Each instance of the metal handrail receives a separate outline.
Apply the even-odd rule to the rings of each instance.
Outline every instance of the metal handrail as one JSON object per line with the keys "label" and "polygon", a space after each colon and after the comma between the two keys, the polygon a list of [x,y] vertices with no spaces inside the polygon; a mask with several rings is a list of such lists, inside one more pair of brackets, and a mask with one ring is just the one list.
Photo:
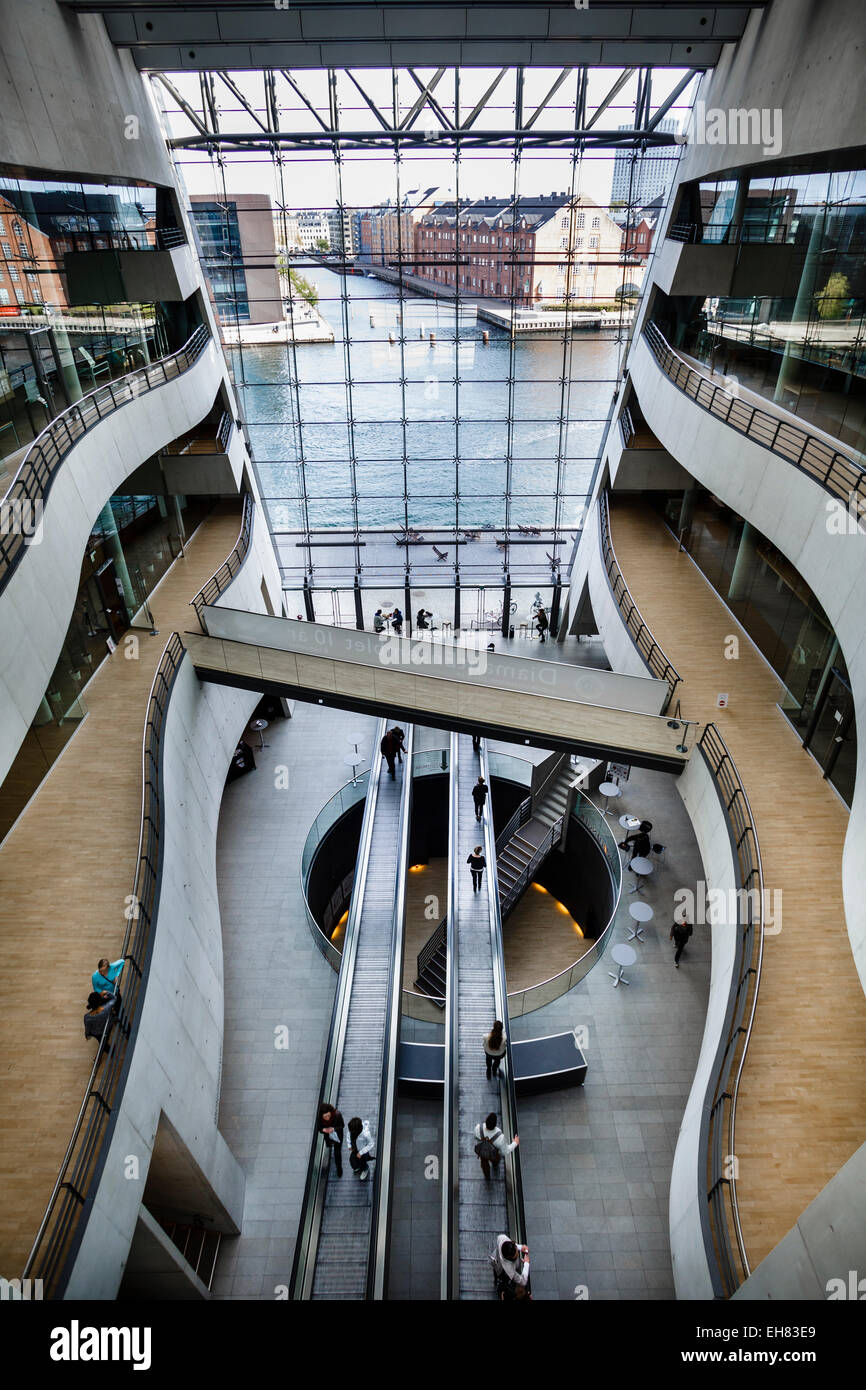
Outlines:
{"label": "metal handrail", "polygon": [[[173,249],[186,244],[186,236],[182,227],[173,225],[134,229],[105,229],[67,230],[61,234],[63,240],[71,241],[73,253],[84,253],[104,251],[128,252],[141,251],[148,252]],[[107,243],[98,246],[97,242]]]}
{"label": "metal handrail", "polygon": [[[141,394],[165,384],[184,372],[199,359],[209,342],[210,332],[206,325],[200,325],[178,352],[99,387],[84,396],[55,418],[30,446],[5,494],[4,503],[37,511],[46,501],[52,484],[66,456],[87,431],[116,410]],[[27,537],[20,531],[0,534],[0,594],[8,582],[27,546]]]}
{"label": "metal handrail", "polygon": [[612,542],[609,507],[609,494],[607,488],[599,492],[598,505],[601,550],[607,576],[612,595],[636,648],[653,676],[666,682],[668,686],[668,695],[660,713],[664,714],[668,709],[675,690],[681,678],[654,637],[633,599],[618,563]]}
{"label": "metal handrail", "polygon": [[[736,1154],[735,1125],[738,1094],[756,1011],[763,956],[763,873],[759,844],[749,801],[723,737],[714,724],[708,724],[697,743],[715,783],[728,823],[738,876],[737,944],[726,1015],[726,1031],[718,1049],[705,1095],[700,1164],[706,1175],[707,1196],[705,1242],[715,1286],[723,1296],[730,1296],[751,1272],[739,1217],[735,1166],[729,1169],[726,1158]],[[734,1245],[741,1265],[737,1268]]]}
{"label": "metal handrail", "polygon": [[399,1075],[399,1049],[408,865],[412,807],[414,726],[409,724],[400,801],[397,853],[397,872],[391,934],[389,972],[386,1002],[385,1027],[377,1134],[377,1160],[374,1171],[368,1263],[367,1299],[384,1300],[387,1294],[388,1260],[396,1133],[396,1100]]}
{"label": "metal handrail", "polygon": [[[493,968],[494,996],[496,1015],[504,1024],[506,1048],[504,1078],[500,1073],[500,1102],[503,1131],[507,1137],[518,1132],[516,1094],[512,1053],[502,926],[502,913],[496,869],[496,843],[493,836],[492,809],[484,819],[484,842],[487,865],[487,886]],[[527,1243],[519,1145],[505,1159],[505,1169],[509,1218],[508,1235],[519,1245]],[[481,771],[490,786],[486,739],[481,744]]]}
{"label": "metal handrail", "polygon": [[795,467],[821,486],[825,491],[849,504],[855,499],[860,506],[866,506],[866,470],[862,463],[780,416],[748,404],[723,387],[714,383],[673,351],[655,324],[651,322],[644,327],[642,336],[660,368],[674,385],[705,411]]}
{"label": "metal handrail", "polygon": [[634,438],[635,432],[632,416],[628,407],[623,407],[620,413],[619,419],[621,435],[624,448],[629,448],[631,440]]}
{"label": "metal handrail", "polygon": [[[779,244],[790,244],[785,234],[791,227],[771,214],[764,219],[748,218],[741,221],[717,225],[680,221],[671,224],[665,235],[666,239],[688,244],[720,245],[756,244],[760,245]],[[768,232],[772,231],[774,235],[749,235],[754,232],[759,233],[762,227]],[[713,232],[718,234],[707,237],[705,232]]]}
{"label": "metal handrail", "polygon": [[440,1297],[444,1302],[459,1298],[459,1071],[458,960],[457,904],[459,898],[458,879],[460,854],[458,846],[459,736],[452,731],[450,739],[449,792],[448,894],[446,924],[446,986],[444,1040],[443,1135],[441,1176],[442,1188],[440,1263]]}
{"label": "metal handrail", "polygon": [[226,591],[238,574],[249,552],[252,538],[255,510],[255,501],[251,493],[245,493],[243,497],[243,509],[241,529],[237,542],[227,558],[191,601],[203,632],[207,631],[204,621],[203,611],[206,606],[212,606],[222,593]]}
{"label": "metal handrail", "polygon": [[[100,1041],[84,1097],[54,1188],[24,1269],[24,1277],[41,1278],[46,1297],[55,1298],[63,1295],[85,1227],[89,1203],[97,1188],[108,1149],[108,1143],[122,1099],[143,998],[144,983],[152,950],[161,879],[164,808],[162,801],[163,736],[170,696],[185,650],[178,634],[172,634],[165,648],[150,691],[142,743],[142,797],[138,857],[122,950],[125,962],[123,999],[115,1021]],[[104,1060],[104,1070],[97,1080],[98,1069]]]}
{"label": "metal handrail", "polygon": [[216,434],[217,443],[219,444],[222,452],[228,452],[229,443],[234,425],[233,419],[228,411],[223,411]]}
{"label": "metal handrail", "polygon": [[522,895],[538,867],[546,858],[561,838],[564,817],[560,816],[552,825],[518,877],[502,897],[501,908],[503,917],[507,915]]}
{"label": "metal handrail", "polygon": [[[386,730],[386,720],[379,719],[377,729],[356,865],[356,879],[349,911],[339,975],[326,1047],[321,1093],[322,1100],[331,1098],[341,1071],[360,929],[383,759],[380,744]],[[309,1299],[312,1292],[328,1169],[323,1163],[326,1154],[324,1137],[317,1132],[312,1142],[290,1283],[291,1300]]]}

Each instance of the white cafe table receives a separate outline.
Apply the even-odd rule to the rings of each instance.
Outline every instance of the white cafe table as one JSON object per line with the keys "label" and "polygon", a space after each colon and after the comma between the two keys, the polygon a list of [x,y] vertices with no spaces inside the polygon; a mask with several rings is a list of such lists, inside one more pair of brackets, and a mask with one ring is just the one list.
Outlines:
{"label": "white cafe table", "polygon": [[619,967],[618,974],[608,972],[613,981],[616,988],[621,982],[627,985],[631,983],[623,975],[623,969],[634,964],[636,957],[636,951],[626,943],[618,943],[612,947],[610,953],[613,960]]}
{"label": "white cafe table", "polygon": [[635,877],[635,882],[633,887],[629,891],[630,893],[639,892],[643,892],[644,886],[644,879],[653,873],[653,866],[649,860],[640,856],[635,856],[628,865],[629,869]]}
{"label": "white cafe table", "polygon": [[642,929],[640,924],[652,920],[655,912],[650,905],[641,901],[637,901],[629,906],[629,913],[636,925],[630,929],[629,940],[637,939],[643,942]]}
{"label": "white cafe table", "polygon": [[621,790],[617,783],[609,781],[600,783],[599,792],[606,797],[604,811],[605,816],[615,814],[609,810],[609,802],[611,798],[618,798],[621,794]]}

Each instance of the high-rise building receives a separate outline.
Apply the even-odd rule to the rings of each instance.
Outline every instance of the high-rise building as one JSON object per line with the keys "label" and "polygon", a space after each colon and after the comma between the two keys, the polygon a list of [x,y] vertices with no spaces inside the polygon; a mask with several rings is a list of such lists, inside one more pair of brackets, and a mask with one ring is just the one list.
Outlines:
{"label": "high-rise building", "polygon": [[214,296],[214,301],[221,321],[230,325],[237,323],[272,323],[282,319],[282,300],[280,292],[274,231],[273,211],[269,196],[261,194],[240,194],[218,201],[206,195],[192,194],[190,201],[192,214],[200,241],[202,258]]}
{"label": "high-rise building", "polygon": [[[612,204],[629,204],[633,206],[641,206],[662,195],[668,194],[675,176],[680,149],[675,146],[644,152],[625,148],[617,150],[615,156],[610,200]],[[677,133],[680,127],[679,120],[670,116],[658,123],[658,130],[670,133]],[[619,125],[620,130],[630,129],[625,125]]]}

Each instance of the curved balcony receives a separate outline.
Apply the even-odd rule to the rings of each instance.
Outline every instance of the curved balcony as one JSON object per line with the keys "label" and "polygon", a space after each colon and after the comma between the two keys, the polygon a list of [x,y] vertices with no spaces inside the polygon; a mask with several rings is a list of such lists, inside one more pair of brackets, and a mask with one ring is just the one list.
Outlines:
{"label": "curved balcony", "polygon": [[201,326],[178,353],[94,390],[55,419],[30,447],[0,505],[0,704],[0,778],[5,776],[34,717],[66,637],[78,586],[82,555],[105,502],[142,463],[199,422],[223,381],[224,363],[207,327]]}
{"label": "curved balcony", "polygon": [[713,381],[688,363],[671,348],[655,324],[651,322],[644,328],[642,336],[662,371],[676,387],[703,409],[746,437],[792,464],[832,495],[848,503],[854,498],[866,511],[866,470],[857,459],[776,413],[754,406]]}

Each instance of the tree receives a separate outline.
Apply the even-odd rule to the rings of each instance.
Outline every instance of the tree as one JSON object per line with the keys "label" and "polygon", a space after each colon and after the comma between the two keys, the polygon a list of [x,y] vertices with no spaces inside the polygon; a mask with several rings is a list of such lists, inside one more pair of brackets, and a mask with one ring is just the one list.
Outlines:
{"label": "tree", "polygon": [[294,291],[306,300],[313,308],[317,305],[319,298],[318,293],[313,285],[302,276],[296,270],[292,269],[289,273],[290,282]]}
{"label": "tree", "polygon": [[824,289],[814,296],[818,314],[821,319],[837,319],[842,317],[844,304],[850,297],[850,283],[848,277],[840,272],[834,272],[829,277]]}
{"label": "tree", "polygon": [[330,250],[330,241],[324,237],[320,237],[316,239],[315,246],[322,251],[326,251]]}

